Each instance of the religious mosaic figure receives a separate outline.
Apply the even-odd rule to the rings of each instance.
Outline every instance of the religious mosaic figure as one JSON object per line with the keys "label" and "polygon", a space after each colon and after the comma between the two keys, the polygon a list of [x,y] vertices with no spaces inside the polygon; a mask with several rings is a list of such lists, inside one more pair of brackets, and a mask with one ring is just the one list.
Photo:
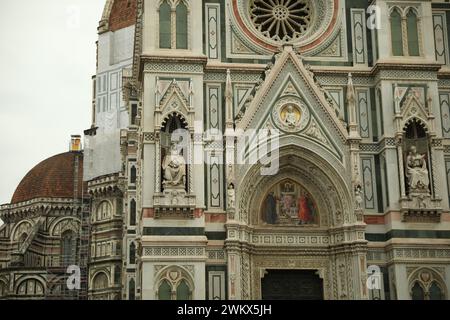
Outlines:
{"label": "religious mosaic figure", "polygon": [[417,148],[415,146],[411,146],[406,161],[406,176],[408,180],[408,184],[410,192],[421,192],[428,191],[429,183],[429,175],[426,162],[426,155],[424,154],[422,155],[417,152]]}
{"label": "religious mosaic figure", "polygon": [[167,187],[173,187],[177,188],[181,187],[184,188],[186,180],[186,163],[184,158],[178,150],[177,146],[174,142],[170,147],[170,152],[164,159],[162,165],[164,172],[164,180],[163,184]]}
{"label": "religious mosaic figure", "polygon": [[265,217],[266,223],[271,224],[276,224],[277,222],[277,200],[275,195],[273,191],[266,197],[265,202],[265,213],[266,213]]}
{"label": "religious mosaic figure", "polygon": [[317,207],[311,195],[300,185],[290,180],[285,180],[272,188],[265,199],[262,208],[262,219],[268,224],[297,225],[317,224],[318,220],[318,212]]}

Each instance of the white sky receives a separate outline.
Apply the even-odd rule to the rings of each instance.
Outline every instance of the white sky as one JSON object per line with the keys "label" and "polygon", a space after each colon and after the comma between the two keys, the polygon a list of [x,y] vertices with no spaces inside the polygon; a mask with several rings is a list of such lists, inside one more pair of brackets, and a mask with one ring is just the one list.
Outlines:
{"label": "white sky", "polygon": [[28,171],[41,161],[53,155],[68,151],[70,134],[82,134],[90,125],[92,88],[91,77],[95,72],[97,28],[102,12],[105,0],[0,0],[0,204],[9,203],[17,185]]}

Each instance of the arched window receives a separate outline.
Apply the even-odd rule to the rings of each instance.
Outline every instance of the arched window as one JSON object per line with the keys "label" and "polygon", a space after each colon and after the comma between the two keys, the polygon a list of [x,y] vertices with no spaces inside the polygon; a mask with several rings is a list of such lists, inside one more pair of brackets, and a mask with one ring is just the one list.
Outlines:
{"label": "arched window", "polygon": [[190,300],[190,289],[186,281],[187,280],[182,280],[179,284],[177,288],[177,300]]}
{"label": "arched window", "polygon": [[392,54],[395,56],[403,56],[404,54],[403,47],[402,26],[402,19],[401,15],[398,11],[397,9],[394,9],[391,14],[391,30],[392,50]]}
{"label": "arched window", "polygon": [[130,226],[135,226],[136,224],[136,202],[133,198],[130,203]]}
{"label": "arched window", "polygon": [[129,264],[135,264],[136,262],[136,247],[133,241],[130,245],[129,254]]}
{"label": "arched window", "polygon": [[104,201],[100,203],[97,209],[97,221],[99,221],[106,220],[110,218],[112,212],[112,208],[110,203],[108,201]]}
{"label": "arched window", "polygon": [[130,170],[130,182],[131,184],[135,184],[137,179],[137,174],[136,167],[133,165]]}
{"label": "arched window", "polygon": [[412,300],[425,300],[425,296],[424,291],[422,287],[419,282],[416,282],[412,288]]}
{"label": "arched window", "polygon": [[132,278],[129,282],[128,288],[129,290],[129,295],[128,293],[129,300],[135,300],[135,280],[133,279]]}
{"label": "arched window", "polygon": [[39,281],[35,279],[31,279],[21,282],[20,284],[17,288],[17,295],[25,296],[44,296],[44,288],[43,284]]}
{"label": "arched window", "polygon": [[429,289],[429,299],[432,300],[444,300],[445,298],[443,292],[438,283],[434,281],[431,285]]}
{"label": "arched window", "polygon": [[411,278],[412,280],[410,283],[410,292],[412,300],[445,300],[446,298],[445,285],[442,279],[441,275],[431,269],[425,269],[427,268],[418,270]]}
{"label": "arched window", "polygon": [[158,288],[157,295],[159,300],[192,300],[193,284],[189,275],[182,269],[178,267],[172,267],[165,270],[158,278],[159,287]]}
{"label": "arched window", "polygon": [[161,5],[159,9],[159,36],[160,48],[166,49],[170,49],[171,47],[172,40],[171,19],[171,7],[167,1],[164,1]]}
{"label": "arched window", "polygon": [[176,48],[179,49],[187,49],[188,47],[188,11],[186,6],[183,1],[182,2],[181,0],[176,9]]}
{"label": "arched window", "polygon": [[93,289],[99,290],[108,288],[108,279],[107,275],[103,272],[100,272],[94,277],[93,282]]}
{"label": "arched window", "polygon": [[71,230],[64,232],[61,236],[61,258],[62,264],[63,266],[67,266],[72,265],[76,263],[77,243],[77,237],[75,233]]}
{"label": "arched window", "polygon": [[160,285],[158,289],[158,299],[161,300],[172,300],[172,289],[170,284],[168,280],[163,280]]}
{"label": "arched window", "polygon": [[407,26],[408,48],[408,52],[410,56],[418,56],[420,55],[419,44],[418,23],[418,19],[416,13],[411,9],[410,9],[407,15]]}

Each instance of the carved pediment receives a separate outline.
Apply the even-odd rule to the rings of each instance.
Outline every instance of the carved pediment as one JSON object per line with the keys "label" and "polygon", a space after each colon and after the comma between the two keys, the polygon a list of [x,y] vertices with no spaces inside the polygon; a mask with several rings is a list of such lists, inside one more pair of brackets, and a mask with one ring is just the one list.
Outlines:
{"label": "carved pediment", "polygon": [[343,147],[348,136],[347,130],[338,118],[336,112],[327,99],[325,91],[315,82],[314,75],[303,64],[301,60],[293,50],[292,47],[286,46],[282,53],[278,54],[273,65],[269,64],[268,68],[265,72],[264,80],[258,85],[251,100],[249,100],[243,114],[239,120],[237,128],[242,130],[257,129],[267,126],[267,122],[270,117],[274,125],[284,133],[300,133],[307,137],[311,138],[316,142],[323,144],[335,144]]}
{"label": "carved pediment", "polygon": [[428,113],[426,108],[416,95],[410,92],[408,96],[404,102],[401,107],[401,115],[403,119],[403,126],[405,126],[411,121],[415,119],[417,121],[426,124],[429,117]]}
{"label": "carved pediment", "polygon": [[190,111],[190,104],[188,99],[183,92],[183,91],[175,80],[174,80],[165,93],[160,101],[159,109],[162,115],[163,119],[167,117],[168,115],[173,114],[177,114],[183,117],[187,117]]}

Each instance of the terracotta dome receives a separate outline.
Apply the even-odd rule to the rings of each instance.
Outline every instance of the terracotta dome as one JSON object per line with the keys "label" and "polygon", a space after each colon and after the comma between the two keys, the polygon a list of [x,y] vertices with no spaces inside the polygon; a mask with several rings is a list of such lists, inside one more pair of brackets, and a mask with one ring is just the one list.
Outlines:
{"label": "terracotta dome", "polygon": [[74,193],[75,158],[78,157],[78,184],[77,197],[81,199],[83,184],[83,157],[82,153],[76,152],[68,152],[54,156],[43,161],[33,168],[22,180],[18,186],[12,198],[11,203],[14,204],[38,198],[74,198]]}
{"label": "terracotta dome", "polygon": [[136,24],[136,12],[137,0],[114,0],[111,10],[109,18],[109,27],[110,31],[116,31]]}

